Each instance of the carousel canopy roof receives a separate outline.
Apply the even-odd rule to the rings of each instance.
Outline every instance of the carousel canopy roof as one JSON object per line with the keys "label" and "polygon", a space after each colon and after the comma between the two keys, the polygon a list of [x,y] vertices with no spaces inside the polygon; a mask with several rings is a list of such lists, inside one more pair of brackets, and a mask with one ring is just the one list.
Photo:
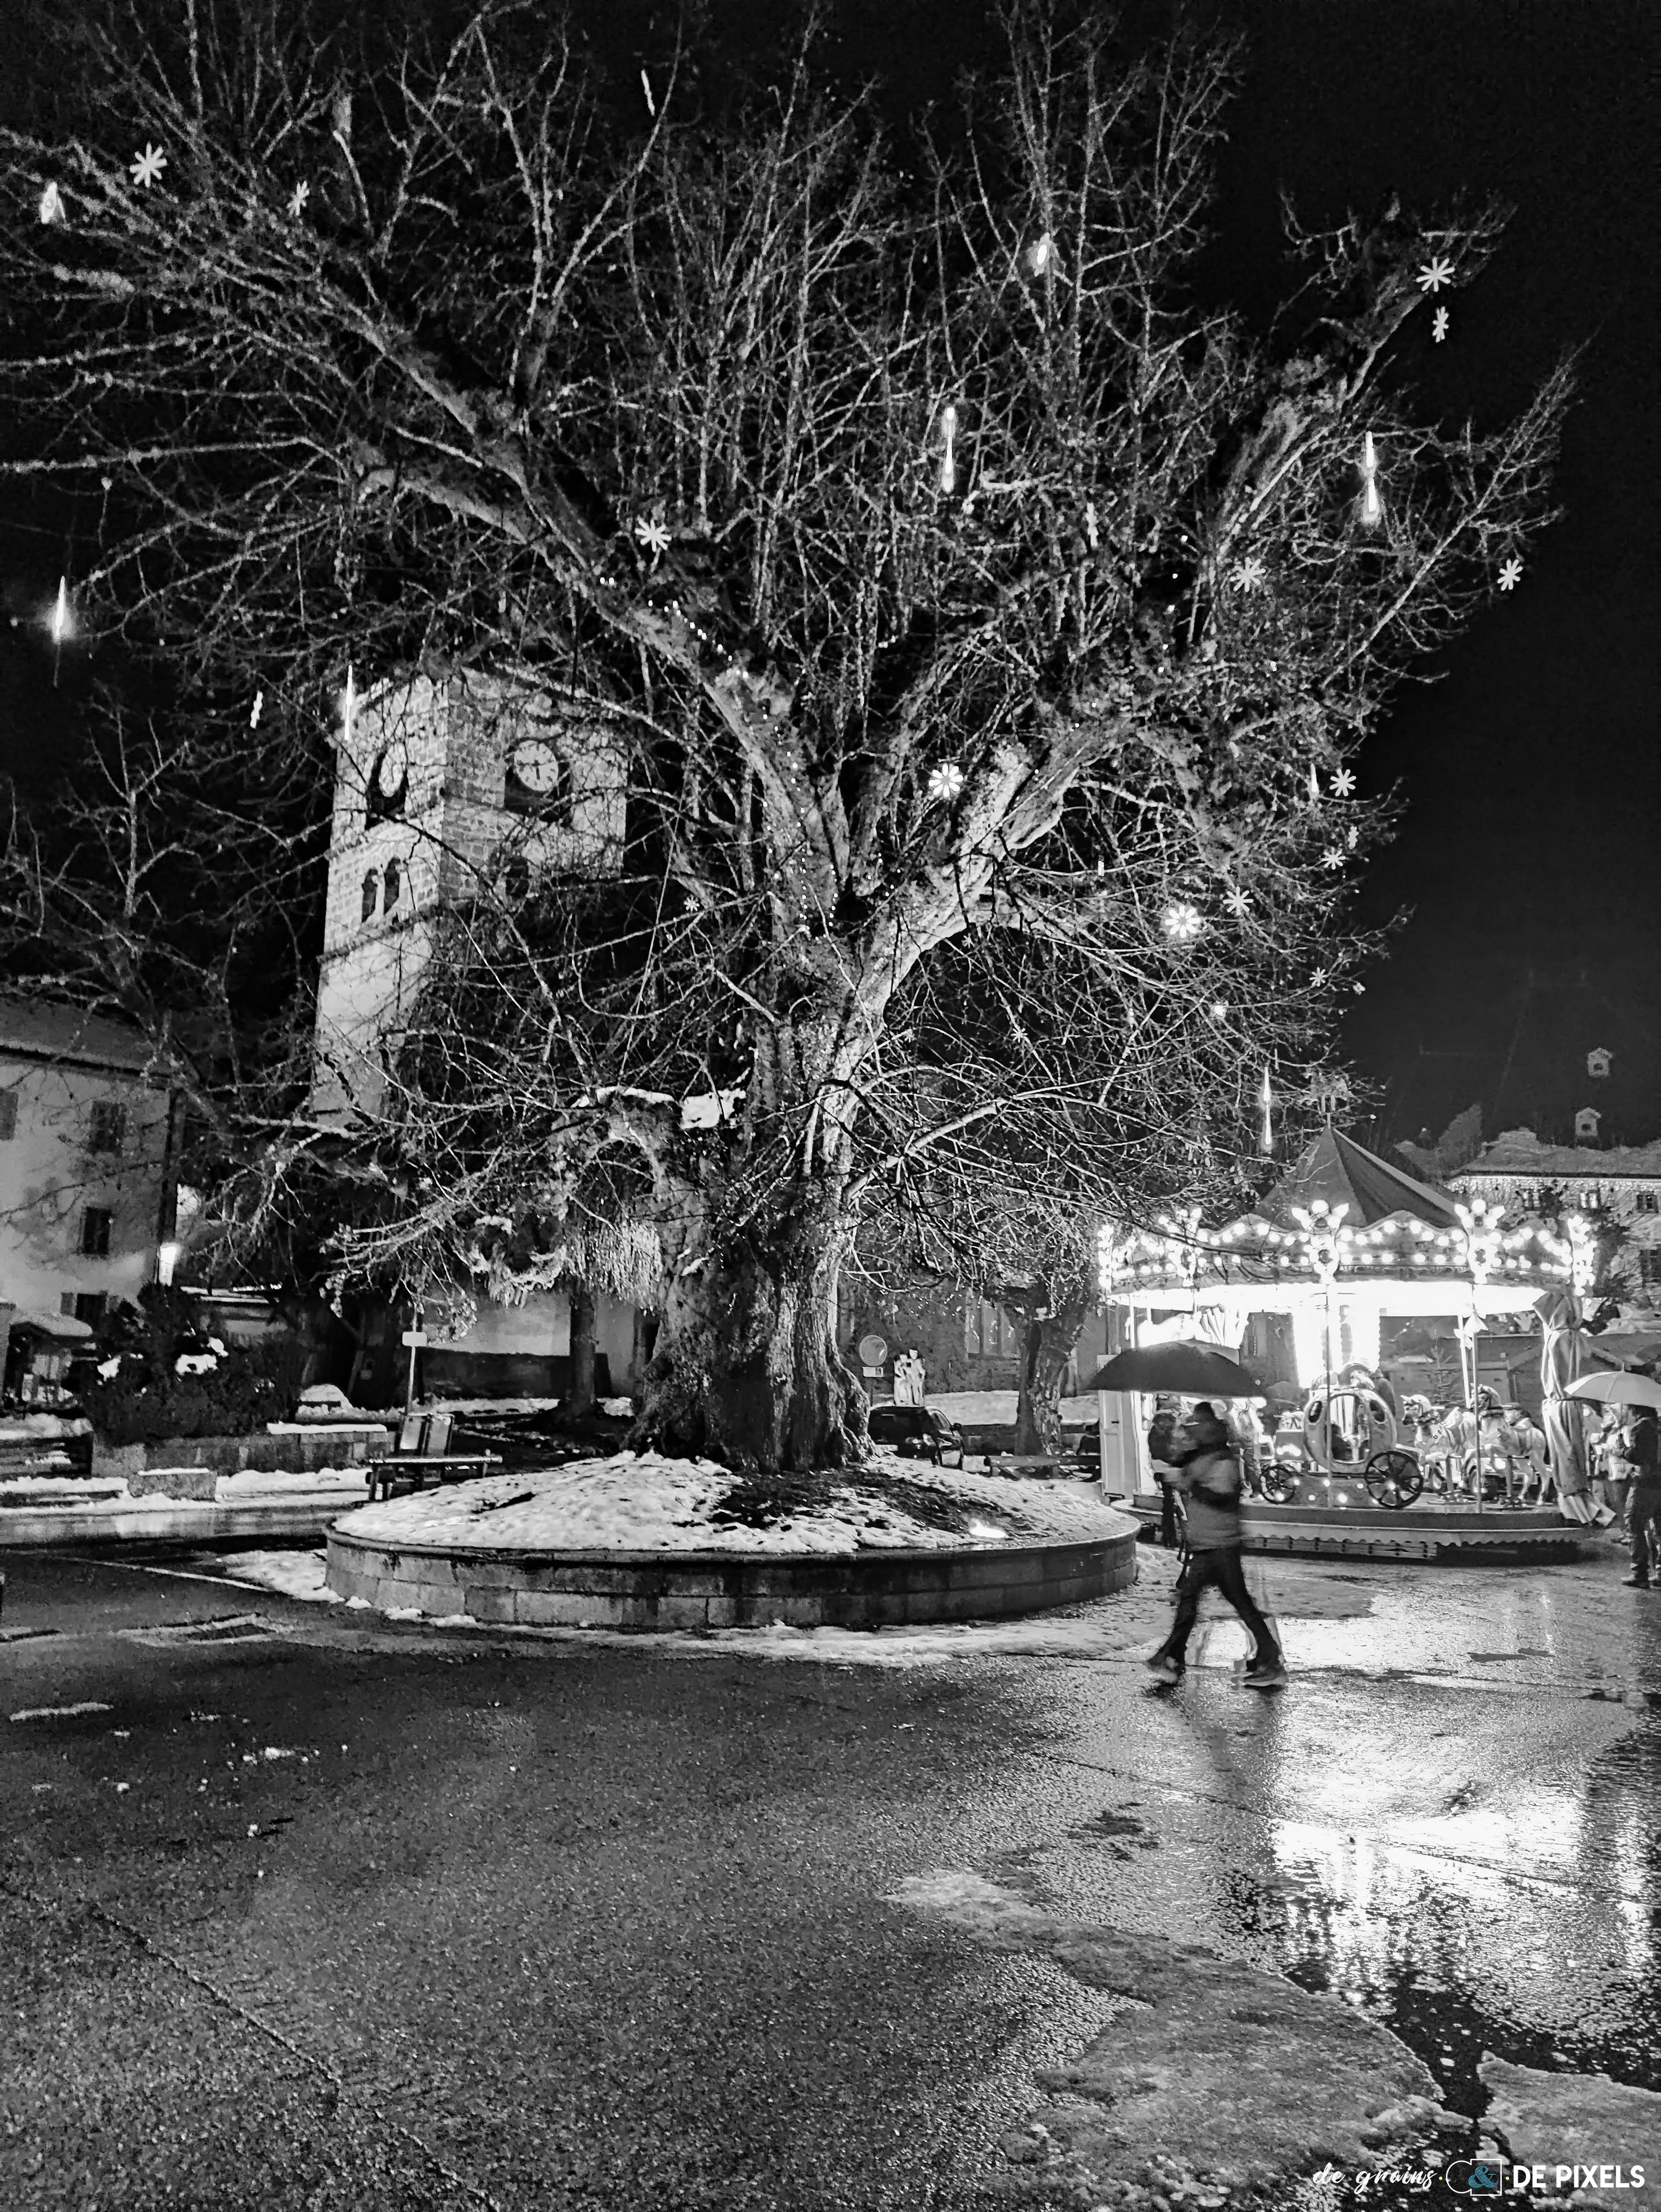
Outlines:
{"label": "carousel canopy roof", "polygon": [[1460,1226],[1453,1200],[1334,1130],[1328,1130],[1310,1145],[1256,1211],[1262,1218],[1282,1224],[1292,1222],[1295,1207],[1309,1208],[1313,1200],[1323,1200],[1330,1209],[1346,1206],[1346,1224],[1352,1228],[1372,1225],[1396,1215],[1409,1214],[1439,1228],[1456,1230]]}

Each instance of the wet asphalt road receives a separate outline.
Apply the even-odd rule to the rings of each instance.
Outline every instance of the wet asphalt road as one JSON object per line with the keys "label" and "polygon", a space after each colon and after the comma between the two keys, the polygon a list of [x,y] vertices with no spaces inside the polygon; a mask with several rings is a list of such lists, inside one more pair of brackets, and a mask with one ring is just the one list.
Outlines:
{"label": "wet asphalt road", "polygon": [[915,1665],[770,1660],[683,1645],[453,1637],[141,1567],[11,1553],[0,1659],[0,2204],[13,2208],[471,2206],[970,2212],[992,2204],[997,2138],[1034,2104],[1033,2070],[1066,2061],[1101,2025],[1102,1999],[1058,1970],[889,1900],[909,1874],[975,1869],[1071,1916],[1200,1939],[1386,2021],[1472,2112],[1479,2053],[1661,2089],[1661,1600],[1620,1589],[1616,1558],[1536,1571],[1345,1570],[1360,1618],[1282,1620],[1296,1680],[1281,1698],[1256,1697],[1228,1669],[1243,1641],[1232,1622],[1207,1632],[1180,1692],[1152,1691],[1138,1662],[1162,1611],[1157,1589],[1083,1610],[1102,1640],[1070,1656],[977,1645]]}

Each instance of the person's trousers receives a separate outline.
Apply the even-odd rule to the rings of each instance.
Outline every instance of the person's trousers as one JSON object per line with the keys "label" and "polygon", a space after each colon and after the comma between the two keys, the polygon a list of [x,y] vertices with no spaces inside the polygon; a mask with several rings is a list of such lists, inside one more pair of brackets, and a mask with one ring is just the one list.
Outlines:
{"label": "person's trousers", "polygon": [[1661,1482],[1632,1484],[1628,1499],[1628,1523],[1634,1571],[1638,1574],[1653,1578],[1661,1574]]}
{"label": "person's trousers", "polygon": [[1214,1588],[1224,1596],[1247,1627],[1253,1638],[1253,1663],[1279,1661],[1281,1655],[1277,1642],[1250,1595],[1244,1578],[1241,1551],[1236,1546],[1193,1551],[1181,1582],[1171,1629],[1159,1654],[1182,1662],[1198,1612],[1201,1596],[1206,1589]]}

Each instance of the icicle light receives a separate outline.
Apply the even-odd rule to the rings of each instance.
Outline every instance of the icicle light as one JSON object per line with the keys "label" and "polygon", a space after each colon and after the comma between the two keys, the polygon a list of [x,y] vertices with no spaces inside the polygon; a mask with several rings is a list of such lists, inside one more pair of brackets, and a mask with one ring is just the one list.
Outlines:
{"label": "icicle light", "polygon": [[1377,484],[1378,456],[1372,434],[1369,432],[1365,434],[1361,466],[1363,479],[1361,520],[1369,526],[1376,526],[1382,519],[1382,500]]}
{"label": "icicle light", "polygon": [[942,410],[940,416],[940,430],[942,447],[938,487],[942,494],[950,495],[955,492],[957,483],[957,471],[955,458],[955,441],[958,422],[958,410],[955,404],[948,403]]}

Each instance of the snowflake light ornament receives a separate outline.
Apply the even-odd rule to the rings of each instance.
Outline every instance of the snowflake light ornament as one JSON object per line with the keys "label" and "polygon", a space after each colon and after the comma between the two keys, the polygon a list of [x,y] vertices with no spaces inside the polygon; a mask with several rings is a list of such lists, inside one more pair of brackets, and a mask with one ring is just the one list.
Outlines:
{"label": "snowflake light ornament", "polygon": [[167,156],[162,149],[147,141],[143,151],[133,157],[130,168],[132,182],[143,188],[147,188],[158,181],[167,163]]}
{"label": "snowflake light ornament", "polygon": [[288,212],[290,216],[297,218],[301,215],[309,198],[311,188],[308,182],[302,179],[296,184],[287,204]]}
{"label": "snowflake light ornament", "polygon": [[1230,580],[1238,588],[1248,592],[1256,591],[1264,584],[1266,574],[1265,566],[1262,556],[1254,554],[1247,556],[1236,563],[1230,573]]}
{"label": "snowflake light ornament", "polygon": [[660,557],[669,549],[670,534],[666,526],[660,519],[641,517],[634,524],[634,533],[642,546],[655,556]]}
{"label": "snowflake light ornament", "polygon": [[1323,968],[1317,968],[1312,972],[1311,979],[1312,987],[1318,989],[1324,987],[1329,980],[1329,971]]}
{"label": "snowflake light ornament", "polygon": [[66,211],[59,187],[55,180],[49,180],[42,190],[38,204],[38,220],[44,225],[61,224],[66,220]]}
{"label": "snowflake light ornament", "polygon": [[1523,564],[1519,557],[1512,556],[1501,567],[1498,579],[1500,590],[1508,592],[1514,589],[1523,574]]}
{"label": "snowflake light ornament", "polygon": [[961,793],[965,783],[964,773],[961,767],[952,762],[936,765],[928,776],[927,789],[930,799],[941,804],[949,804]]}
{"label": "snowflake light ornament", "polygon": [[1436,256],[1419,268],[1418,281],[1421,291],[1432,295],[1454,281],[1455,269],[1451,260],[1445,256]]}
{"label": "snowflake light ornament", "polygon": [[1323,859],[1323,865],[1329,869],[1337,869],[1342,867],[1344,858],[1343,850],[1336,846],[1328,849]]}
{"label": "snowflake light ornament", "polygon": [[1331,789],[1334,794],[1342,798],[1348,798],[1353,792],[1355,780],[1352,772],[1346,767],[1339,769],[1331,778]]}
{"label": "snowflake light ornament", "polygon": [[1445,306],[1438,306],[1433,317],[1432,332],[1433,342],[1439,343],[1445,341],[1448,334],[1450,321],[1449,309]]}
{"label": "snowflake light ornament", "polygon": [[1226,903],[1231,912],[1238,916],[1243,916],[1249,911],[1250,903],[1249,896],[1243,889],[1236,887],[1227,896]]}
{"label": "snowflake light ornament", "polygon": [[1192,943],[1203,929],[1203,920],[1198,909],[1190,902],[1175,901],[1166,908],[1161,918],[1161,927],[1166,937],[1174,943]]}

